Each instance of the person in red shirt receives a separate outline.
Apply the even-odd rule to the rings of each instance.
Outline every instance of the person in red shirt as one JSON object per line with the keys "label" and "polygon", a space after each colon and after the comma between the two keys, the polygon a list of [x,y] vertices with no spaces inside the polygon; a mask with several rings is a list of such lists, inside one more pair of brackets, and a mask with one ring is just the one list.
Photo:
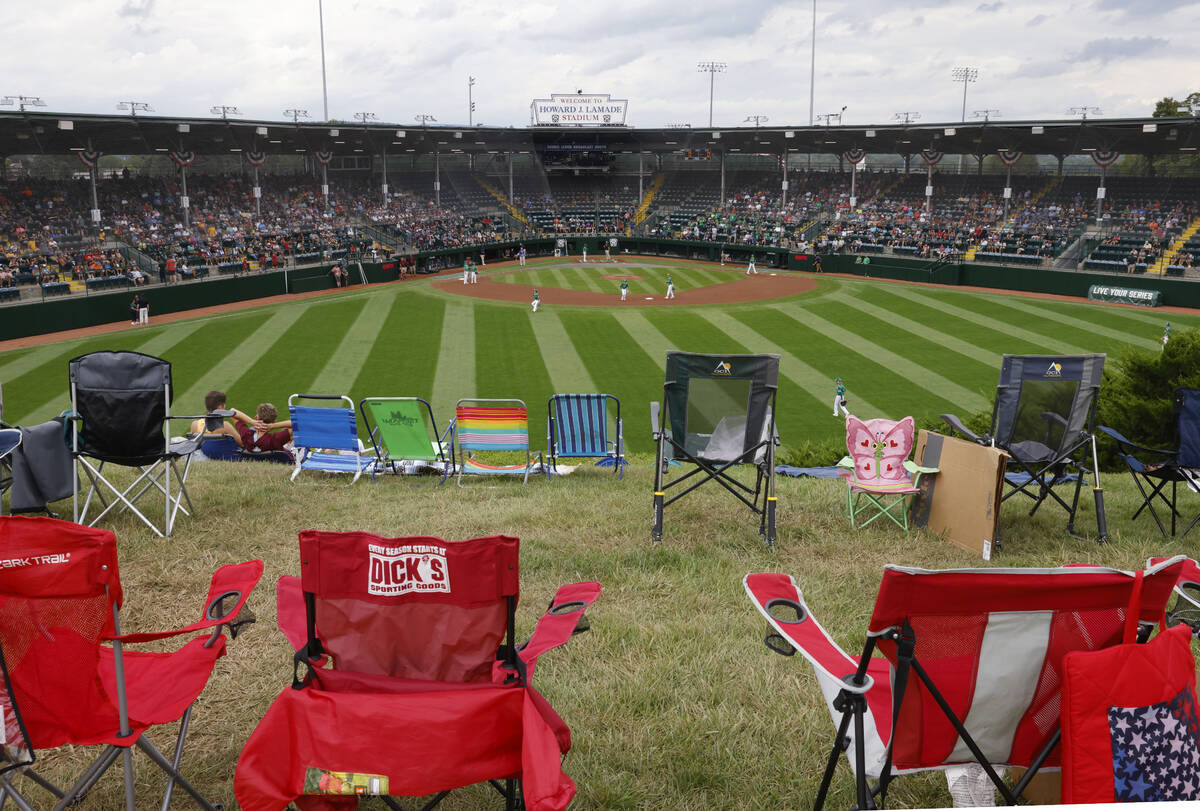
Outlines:
{"label": "person in red shirt", "polygon": [[276,407],[270,403],[261,403],[257,410],[257,420],[262,426],[261,431],[246,422],[238,422],[237,427],[243,448],[250,450],[267,451],[288,450],[286,446],[292,441],[291,420],[277,421],[278,413]]}

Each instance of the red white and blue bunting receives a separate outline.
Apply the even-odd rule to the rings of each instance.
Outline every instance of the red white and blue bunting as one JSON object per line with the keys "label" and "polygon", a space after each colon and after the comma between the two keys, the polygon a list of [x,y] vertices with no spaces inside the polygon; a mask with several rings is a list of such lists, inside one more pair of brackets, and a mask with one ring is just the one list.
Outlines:
{"label": "red white and blue bunting", "polygon": [[1007,149],[999,149],[997,152],[998,157],[1005,166],[1011,167],[1018,163],[1023,158],[1024,154],[1022,151]]}
{"label": "red white and blue bunting", "polygon": [[938,164],[944,158],[944,152],[931,149],[923,149],[919,152],[921,156],[926,163],[931,166]]}
{"label": "red white and blue bunting", "polygon": [[186,167],[192,165],[195,160],[195,153],[191,151],[169,151],[169,156],[179,167]]}
{"label": "red white and blue bunting", "polygon": [[254,167],[260,167],[265,164],[267,157],[265,151],[258,151],[248,150],[242,153],[248,164]]}
{"label": "red white and blue bunting", "polygon": [[103,153],[98,150],[83,150],[76,153],[79,159],[87,169],[92,169],[96,168],[99,159]]}
{"label": "red white and blue bunting", "polygon": [[325,166],[331,162],[333,156],[331,151],[314,151],[313,155],[315,159],[320,165]]}
{"label": "red white and blue bunting", "polygon": [[1101,167],[1107,167],[1115,163],[1121,157],[1121,153],[1116,151],[1104,150],[1097,150],[1092,153],[1092,157],[1095,163]]}
{"label": "red white and blue bunting", "polygon": [[856,148],[847,150],[843,154],[844,159],[852,164],[856,165],[862,162],[866,156],[866,152],[862,149]]}

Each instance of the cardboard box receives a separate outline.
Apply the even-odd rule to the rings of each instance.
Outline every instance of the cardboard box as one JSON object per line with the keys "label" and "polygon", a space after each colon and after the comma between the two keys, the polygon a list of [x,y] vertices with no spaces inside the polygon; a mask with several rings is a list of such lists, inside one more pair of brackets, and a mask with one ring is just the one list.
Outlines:
{"label": "cardboard box", "polygon": [[961,548],[977,553],[985,560],[990,560],[994,549],[1004,477],[1008,456],[1003,450],[921,429],[914,452],[916,464],[939,469],[937,474],[921,477],[922,496],[914,502],[912,517],[914,525],[927,527]]}

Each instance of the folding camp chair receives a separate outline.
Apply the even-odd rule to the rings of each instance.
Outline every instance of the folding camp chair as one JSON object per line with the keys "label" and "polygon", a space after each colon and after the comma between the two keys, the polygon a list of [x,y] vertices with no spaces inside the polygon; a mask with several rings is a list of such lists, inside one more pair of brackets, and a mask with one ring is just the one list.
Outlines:
{"label": "folding camp chair", "polygon": [[[956,415],[940,415],[950,428],[973,441],[1005,450],[1019,470],[1006,473],[1007,490],[1002,497],[1002,502],[1019,493],[1033,500],[1030,516],[1050,498],[1068,513],[1067,532],[1074,535],[1074,523],[1085,474],[1093,478],[1099,542],[1107,541],[1103,493],[1099,479],[1099,466],[1093,429],[1096,402],[1106,355],[1094,354],[1080,356],[1004,355],[989,433],[980,436],[966,428]],[[1053,490],[1054,485],[1073,480],[1076,486],[1070,504]]]}
{"label": "folding camp chair", "polygon": [[[357,434],[357,423],[353,401],[345,395],[292,394],[288,401],[295,452],[295,467],[289,480],[294,481],[302,470],[312,470],[333,473],[352,473],[351,485],[368,469],[374,477],[374,460],[364,455]],[[296,404],[300,400],[334,401],[345,406],[308,406]]]}
{"label": "folding camp chair", "polygon": [[[541,465],[542,453],[532,453],[529,447],[527,410],[524,402],[517,399],[482,399],[468,398],[457,401],[453,436],[455,451],[454,463],[457,469],[457,483],[461,488],[463,475],[523,475],[523,483],[527,483],[529,474],[534,470],[534,457]],[[478,454],[495,452],[525,453],[524,463],[491,463],[483,461]]]}
{"label": "folding camp chair", "polygon": [[[1191,627],[1194,636],[1200,639],[1200,565],[1196,560],[1189,558],[1185,560],[1174,590],[1176,597],[1175,603],[1166,611],[1166,625],[1171,626],[1183,623]],[[1148,567],[1160,564],[1168,558],[1151,558],[1147,563]]]}
{"label": "folding camp chair", "polygon": [[[194,508],[185,486],[192,453],[200,446],[199,438],[173,442],[166,427],[170,420],[192,420],[198,416],[171,416],[170,407],[173,397],[170,362],[137,352],[100,351],[80,356],[69,361],[70,394],[74,415],[71,421],[71,451],[76,462],[73,475],[73,515],[76,522],[93,526],[114,508],[131,511],[159,536],[170,536],[178,513],[190,514]],[[155,490],[165,498],[162,530],[135,505],[141,496]],[[103,475],[106,464],[138,468],[140,475],[123,490]],[[81,468],[90,483],[81,508],[79,502]],[[93,497],[103,506],[99,513],[88,520]]]}
{"label": "folding camp chair", "polygon": [[[909,416],[898,422],[884,419],[861,420],[850,414],[846,420],[846,445],[849,455],[839,462],[839,473],[847,482],[847,513],[852,526],[864,527],[881,517],[887,517],[907,532],[910,501],[919,492],[920,476],[939,472],[936,468],[918,466],[909,457],[912,451],[915,428],[913,417]],[[872,512],[871,516],[858,525],[857,518],[865,512]]]}
{"label": "folding camp chair", "polygon": [[[1102,426],[1097,428],[1118,442],[1118,455],[1125,462],[1144,501],[1133,514],[1133,521],[1147,508],[1164,537],[1168,535],[1163,520],[1155,508],[1155,500],[1160,501],[1170,515],[1170,536],[1175,536],[1178,513],[1177,489],[1181,482],[1188,489],[1200,489],[1200,454],[1200,389],[1178,388],[1174,396],[1174,406],[1178,447],[1173,450],[1147,448],[1132,442],[1113,428]],[[1182,534],[1186,535],[1200,520],[1199,511]],[[1167,497],[1166,488],[1170,484],[1170,498]]]}
{"label": "folding camp chair", "polygon": [[[622,454],[623,425],[620,415],[620,402],[615,396],[607,394],[555,394],[548,402],[547,422],[548,464],[546,470],[549,478],[555,470],[557,458],[600,458],[596,466],[612,466],[618,478],[622,478],[624,467],[627,463]],[[608,412],[607,405],[610,400],[614,406],[615,441],[608,439]]]}
{"label": "folding camp chair", "polygon": [[[119,613],[123,600],[115,538],[111,532],[44,517],[0,517],[0,541],[7,563],[0,571],[0,647],[6,667],[5,673],[32,751],[71,745],[105,745],[104,749],[69,790],[62,790],[30,770],[23,773],[56,797],[56,810],[80,802],[118,758],[122,759],[126,810],[135,811],[132,747],[142,750],[168,777],[161,807],[168,808],[176,783],[204,809],[214,808],[179,772],[193,704],[204,688],[218,659],[226,653],[226,627],[234,637],[239,626],[254,619],[244,607],[264,568],[259,560],[221,567],[214,573],[200,619],[186,627],[162,632],[122,634]],[[174,754],[169,760],[145,735],[149,728],[179,721]],[[125,645],[162,640],[183,635],[191,639],[174,652],[130,652]],[[0,790],[27,811],[31,807],[6,773],[0,776]]]}
{"label": "folding camp chair", "polygon": [[13,482],[11,454],[19,447],[21,441],[21,433],[19,429],[11,428],[0,428],[0,514],[4,513],[4,494],[10,490]]}
{"label": "folding camp chair", "polygon": [[394,473],[402,473],[413,463],[428,463],[441,471],[439,485],[445,482],[452,468],[446,452],[452,444],[453,423],[440,433],[430,404],[426,400],[416,397],[368,397],[360,401],[359,408],[374,448],[376,469],[387,469]]}
{"label": "folding camp chair", "polygon": [[[774,421],[780,355],[702,355],[668,350],[664,391],[665,411],[655,402],[651,402],[651,420],[656,449],[652,539],[661,542],[664,508],[709,481],[715,481],[761,517],[759,531],[768,547],[774,544],[776,512],[774,450],[779,443]],[[756,481],[753,489],[733,476],[730,469],[745,463],[756,466]],[[671,460],[695,464],[695,468],[668,483],[663,482]],[[667,490],[687,484],[694,476],[702,476],[668,499]]]}
{"label": "folding camp chair", "polygon": [[[1007,804],[1012,806],[1041,767],[1058,765],[1060,678],[1063,656],[1070,651],[1098,649],[1121,643],[1131,623],[1144,638],[1162,616],[1185,559],[1181,555],[1137,573],[1091,566],[1044,569],[969,569],[937,571],[886,565],[860,658],[850,657],[832,640],[811,613],[794,578],[780,573],[749,574],[743,581],[749,597],[772,627],[765,641],[772,650],[790,656],[798,649],[812,666],[837,730],[814,805],[822,808],[841,752],[845,752],[855,776],[856,808],[883,808],[889,784],[898,774],[978,762]],[[995,769],[1015,765],[1029,770],[1014,787],[1007,786]]]}
{"label": "folding camp chair", "polygon": [[431,809],[453,789],[487,781],[505,797],[507,807],[546,811],[564,808],[575,793],[574,783],[561,771],[561,759],[570,746],[569,729],[530,682],[540,656],[587,627],[584,611],[600,594],[600,584],[588,581],[560,587],[529,641],[517,646],[513,630],[519,592],[518,539],[498,536],[451,543],[432,537],[386,538],[362,532],[331,533],[308,530],[300,533],[301,578],[281,577],[278,588],[279,626],[296,649],[293,684],[281,692],[249,739],[238,761],[234,792],[243,811],[278,810],[294,800],[300,808],[354,808],[356,795],[380,795],[391,809],[399,807],[390,796],[434,796],[422,808]]}

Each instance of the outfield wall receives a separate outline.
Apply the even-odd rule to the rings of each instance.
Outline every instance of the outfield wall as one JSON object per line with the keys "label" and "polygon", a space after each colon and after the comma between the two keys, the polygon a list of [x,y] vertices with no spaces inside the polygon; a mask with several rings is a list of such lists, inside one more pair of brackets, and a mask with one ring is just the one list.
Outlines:
{"label": "outfield wall", "polygon": [[[823,255],[823,271],[873,278],[1062,295],[1086,299],[1089,287],[1097,283],[1160,291],[1163,305],[1200,309],[1200,283],[1155,276],[1053,270],[1023,266],[948,263],[884,256]],[[333,288],[329,263],[324,265],[152,287],[145,290],[152,316],[273,296]],[[128,318],[133,289],[118,292],[65,297],[0,308],[0,341],[122,321]],[[618,237],[619,253],[718,262],[723,246],[709,242]],[[752,254],[760,268],[813,269],[813,256],[773,248],[724,246],[732,264],[744,264]],[[455,247],[416,254],[418,270],[434,265],[460,268],[466,257],[478,258],[479,248]],[[565,237],[567,256],[578,256],[586,246],[592,256],[602,255],[606,237]],[[398,266],[390,262],[361,264],[369,284],[396,280]],[[511,259],[519,242],[485,245],[485,256],[490,262]],[[530,256],[550,256],[558,243],[555,238],[538,238],[524,242]],[[361,284],[356,263],[349,266],[351,285]]]}

